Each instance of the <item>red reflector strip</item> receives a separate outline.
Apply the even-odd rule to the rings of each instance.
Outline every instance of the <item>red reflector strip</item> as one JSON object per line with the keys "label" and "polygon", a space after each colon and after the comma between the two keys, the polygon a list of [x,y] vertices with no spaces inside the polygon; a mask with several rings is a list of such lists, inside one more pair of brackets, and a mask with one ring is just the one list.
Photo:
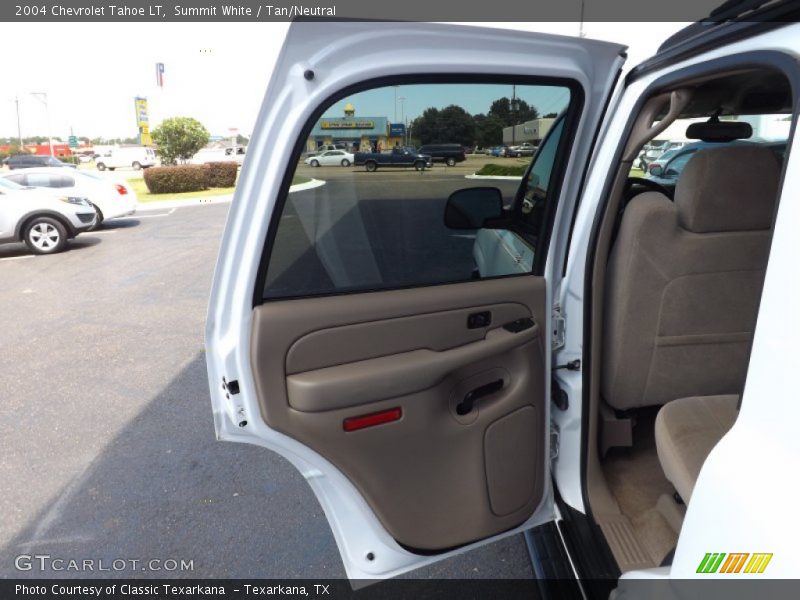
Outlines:
{"label": "red reflector strip", "polygon": [[343,422],[343,427],[344,431],[349,432],[366,428],[399,420],[402,415],[402,409],[398,407],[392,409],[355,417],[346,418]]}

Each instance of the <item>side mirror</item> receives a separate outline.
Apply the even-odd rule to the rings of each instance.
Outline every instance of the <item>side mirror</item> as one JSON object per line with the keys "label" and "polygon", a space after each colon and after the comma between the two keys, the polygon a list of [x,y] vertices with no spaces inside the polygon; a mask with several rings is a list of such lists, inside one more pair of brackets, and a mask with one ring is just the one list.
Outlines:
{"label": "side mirror", "polygon": [[650,167],[649,172],[652,175],[656,177],[663,177],[664,173],[663,168],[661,165],[654,165]]}
{"label": "side mirror", "polygon": [[483,228],[487,221],[503,217],[503,200],[502,193],[498,188],[490,187],[463,188],[451,194],[447,201],[445,209],[445,224],[449,229],[464,230],[471,230]]}

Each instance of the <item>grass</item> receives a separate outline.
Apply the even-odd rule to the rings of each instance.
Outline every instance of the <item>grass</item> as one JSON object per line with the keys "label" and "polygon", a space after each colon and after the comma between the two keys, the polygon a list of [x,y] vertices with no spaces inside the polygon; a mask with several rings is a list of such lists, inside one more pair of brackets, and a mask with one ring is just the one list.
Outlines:
{"label": "grass", "polygon": [[[167,194],[151,194],[148,190],[146,185],[140,172],[129,173],[124,174],[128,183],[137,195],[139,202],[148,202],[173,200],[202,198],[233,194],[235,187],[219,188],[212,188],[202,191]],[[310,182],[311,178],[299,176],[294,176],[291,185],[295,185]]]}
{"label": "grass", "polygon": [[190,199],[203,198],[224,195],[228,195],[234,193],[235,187],[219,188],[212,188],[205,190],[199,191],[168,194],[150,194],[142,177],[132,177],[127,179],[128,183],[137,195],[139,202],[148,202],[170,200]]}
{"label": "grass", "polygon": [[517,165],[501,165],[490,163],[485,165],[474,174],[481,176],[515,176],[522,177],[527,167],[527,164]]}
{"label": "grass", "polygon": [[630,177],[641,177],[641,178],[645,177],[645,173],[641,169],[633,168],[632,168],[629,174]]}

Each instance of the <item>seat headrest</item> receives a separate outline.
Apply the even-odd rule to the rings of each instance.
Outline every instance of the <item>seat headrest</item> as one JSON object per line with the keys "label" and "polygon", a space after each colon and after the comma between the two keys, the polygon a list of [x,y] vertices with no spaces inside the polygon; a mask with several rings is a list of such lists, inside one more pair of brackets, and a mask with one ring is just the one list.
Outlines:
{"label": "seat headrest", "polygon": [[675,192],[675,202],[682,228],[698,233],[758,230],[763,230],[771,228],[780,175],[780,165],[776,156],[768,147],[741,145],[700,150],[690,159],[678,180]]}

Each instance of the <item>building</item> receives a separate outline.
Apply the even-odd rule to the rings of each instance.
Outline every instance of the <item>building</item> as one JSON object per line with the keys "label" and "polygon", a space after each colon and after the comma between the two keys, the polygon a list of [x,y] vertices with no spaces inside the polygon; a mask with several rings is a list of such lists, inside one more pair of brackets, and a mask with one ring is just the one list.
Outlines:
{"label": "building", "polygon": [[307,150],[312,151],[324,144],[334,144],[341,143],[346,145],[348,149],[364,149],[368,143],[373,149],[379,147],[383,150],[398,145],[402,145],[405,131],[396,124],[390,124],[388,118],[375,116],[356,116],[354,106],[350,102],[344,107],[344,117],[322,117],[313,128],[307,142]]}
{"label": "building", "polygon": [[[25,144],[23,148],[25,152],[36,155],[41,155],[43,156],[50,155],[50,147],[49,143],[45,143],[41,144]],[[52,145],[53,151],[53,155],[57,157],[67,157],[73,155],[73,150],[65,143],[54,140]],[[0,148],[0,153],[7,153],[11,151],[12,145],[2,145]]]}
{"label": "building", "polygon": [[510,127],[503,128],[503,144],[508,145],[514,145],[529,142],[537,146],[546,135],[555,120],[554,118],[540,118]]}

